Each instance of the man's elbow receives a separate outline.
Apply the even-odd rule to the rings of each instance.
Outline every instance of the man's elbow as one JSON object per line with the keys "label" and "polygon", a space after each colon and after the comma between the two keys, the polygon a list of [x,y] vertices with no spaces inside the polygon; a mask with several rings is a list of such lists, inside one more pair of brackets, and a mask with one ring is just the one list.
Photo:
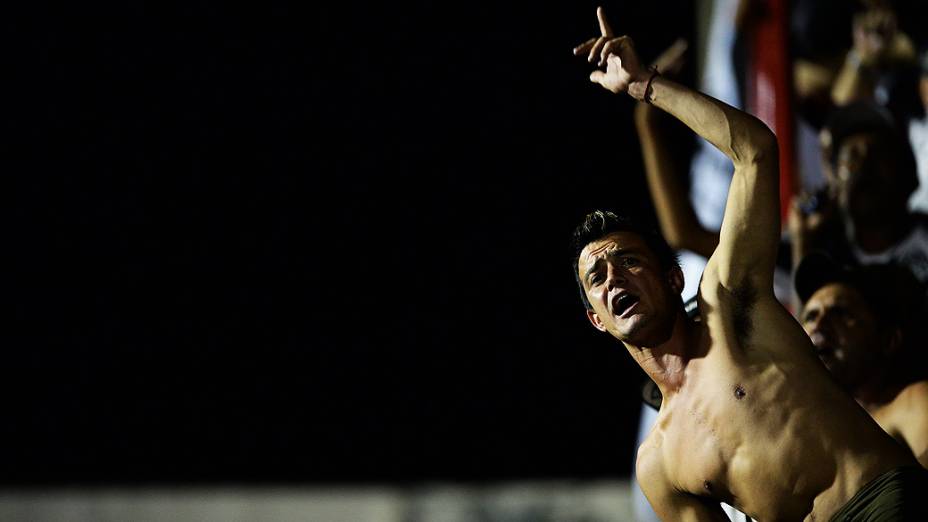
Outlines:
{"label": "man's elbow", "polygon": [[757,127],[752,133],[751,139],[748,140],[749,146],[742,158],[742,164],[758,165],[777,161],[779,153],[778,141],[776,135],[765,125],[758,120]]}

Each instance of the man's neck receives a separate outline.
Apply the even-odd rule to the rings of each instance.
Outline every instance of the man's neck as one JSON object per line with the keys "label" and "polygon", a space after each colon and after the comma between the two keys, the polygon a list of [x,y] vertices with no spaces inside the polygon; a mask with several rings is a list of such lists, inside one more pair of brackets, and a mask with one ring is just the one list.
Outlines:
{"label": "man's neck", "polygon": [[702,325],[686,317],[682,309],[676,316],[671,336],[665,341],[655,346],[636,346],[624,343],[629,352],[642,368],[657,385],[662,394],[666,398],[676,393],[682,386],[685,380],[685,371],[690,360],[704,355],[704,350],[697,341],[697,331]]}

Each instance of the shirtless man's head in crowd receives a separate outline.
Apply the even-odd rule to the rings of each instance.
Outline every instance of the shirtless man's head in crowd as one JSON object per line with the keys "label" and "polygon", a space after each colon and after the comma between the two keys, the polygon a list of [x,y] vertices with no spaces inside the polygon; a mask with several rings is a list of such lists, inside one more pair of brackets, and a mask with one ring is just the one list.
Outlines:
{"label": "shirtless man's head in crowd", "polygon": [[639,448],[636,469],[637,481],[657,514],[665,521],[728,521],[718,502],[727,502],[758,521],[843,519],[864,508],[896,521],[902,516],[928,519],[928,508],[915,496],[928,486],[928,473],[838,386],[815,355],[808,336],[773,294],[773,279],[780,233],[778,145],[774,134],[755,117],[642,68],[631,38],[615,36],[601,9],[598,13],[600,33],[573,50],[597,66],[588,79],[615,94],[625,93],[672,115],[725,154],[735,166],[718,243],[704,270],[696,297],[702,320],[688,319],[680,300],[684,277],[646,232],[628,228],[623,218],[602,211],[589,214],[575,233],[575,271],[590,322],[598,330],[615,337],[659,388],[663,397],[656,424]]}
{"label": "shirtless man's head in crowd", "polygon": [[804,259],[797,271],[796,282],[797,292],[804,304],[799,320],[815,346],[816,353],[835,378],[873,417],[884,430],[909,449],[923,467],[928,467],[928,378],[921,344],[915,347],[915,342],[923,339],[917,319],[924,311],[924,290],[907,268],[894,265],[874,265],[848,269],[838,265],[823,255],[813,254]]}

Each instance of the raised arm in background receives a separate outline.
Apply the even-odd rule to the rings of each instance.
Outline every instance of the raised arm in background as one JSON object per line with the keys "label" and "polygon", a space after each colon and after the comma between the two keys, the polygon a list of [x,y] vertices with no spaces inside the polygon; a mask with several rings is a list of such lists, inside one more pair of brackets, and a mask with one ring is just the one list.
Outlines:
{"label": "raised arm in background", "polygon": [[[649,103],[640,102],[635,106],[634,118],[640,144],[647,182],[661,231],[670,246],[676,250],[685,249],[709,258],[720,241],[718,232],[706,229],[698,219],[688,194],[688,190],[682,181],[662,127],[660,111]],[[651,68],[663,74],[679,71],[687,45],[685,40],[679,39],[655,60]]]}
{"label": "raised arm in background", "polygon": [[907,62],[914,62],[915,56],[914,45],[909,37],[898,30],[896,15],[891,9],[883,7],[869,9],[856,15],[853,24],[853,47],[848,51],[846,58],[835,79],[831,91],[832,102],[839,106],[850,104],[855,101],[874,99],[875,90],[880,71],[887,70]]}

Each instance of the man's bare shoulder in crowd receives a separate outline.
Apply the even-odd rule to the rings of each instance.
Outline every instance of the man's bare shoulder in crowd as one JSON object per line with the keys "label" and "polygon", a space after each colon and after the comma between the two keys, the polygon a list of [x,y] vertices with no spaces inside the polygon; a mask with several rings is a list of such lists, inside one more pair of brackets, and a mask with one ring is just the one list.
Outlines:
{"label": "man's bare shoulder in crowd", "polygon": [[907,385],[890,402],[875,409],[871,410],[871,414],[880,426],[895,439],[906,447],[910,449],[922,467],[928,468],[928,380],[922,380]]}

